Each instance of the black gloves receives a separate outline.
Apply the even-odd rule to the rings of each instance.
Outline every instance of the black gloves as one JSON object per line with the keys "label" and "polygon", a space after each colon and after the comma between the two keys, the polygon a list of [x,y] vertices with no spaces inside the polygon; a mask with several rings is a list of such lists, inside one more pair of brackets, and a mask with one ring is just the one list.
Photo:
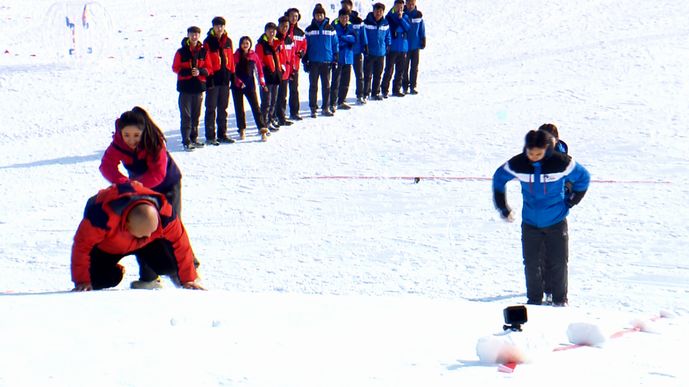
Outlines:
{"label": "black gloves", "polygon": [[364,56],[368,56],[369,52],[368,45],[364,45],[362,51],[364,55]]}
{"label": "black gloves", "polygon": [[426,38],[424,37],[425,38],[421,38],[421,43],[420,47],[421,49],[425,49],[426,45]]}
{"label": "black gloves", "polygon": [[566,203],[568,208],[571,208],[576,205],[582,200],[585,195],[586,191],[577,192],[573,191],[566,199]]}

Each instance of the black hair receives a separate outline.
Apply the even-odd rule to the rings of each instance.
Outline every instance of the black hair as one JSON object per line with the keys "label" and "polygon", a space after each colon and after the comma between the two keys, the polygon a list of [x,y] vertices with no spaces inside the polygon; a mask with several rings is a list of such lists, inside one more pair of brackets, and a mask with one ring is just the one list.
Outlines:
{"label": "black hair", "polygon": [[385,5],[382,3],[378,2],[374,4],[373,7],[374,10],[379,9],[385,10]]}
{"label": "black hair", "polygon": [[223,17],[219,16],[217,16],[212,19],[212,24],[213,26],[218,25],[226,25],[226,21]]}
{"label": "black hair", "polygon": [[127,126],[137,126],[142,132],[138,148],[143,149],[150,154],[157,158],[160,150],[166,140],[163,132],[155,123],[144,109],[136,105],[131,111],[124,112],[116,121],[116,128],[118,131]]}
{"label": "black hair", "polygon": [[245,53],[241,50],[241,46],[244,41],[250,42],[249,51],[253,45],[252,39],[248,36],[242,36],[239,40],[239,48],[240,56],[239,60],[236,64],[236,69],[238,73],[249,74],[249,61],[247,57],[247,53]]}
{"label": "black hair", "polygon": [[552,146],[553,142],[551,134],[545,131],[539,130],[531,130],[526,134],[525,139],[525,149],[540,148],[546,149]]}
{"label": "black hair", "polygon": [[284,14],[284,16],[290,16],[288,15],[292,12],[296,12],[298,15],[298,22],[301,18],[301,14],[300,11],[296,8],[289,8]]}
{"label": "black hair", "polygon": [[278,30],[276,24],[272,22],[269,22],[265,25],[264,30],[264,31],[268,31],[270,29]]}
{"label": "black hair", "polygon": [[191,32],[197,33],[201,33],[201,29],[199,27],[195,26],[192,26],[187,29],[187,33],[193,33]]}
{"label": "black hair", "polygon": [[289,23],[289,18],[286,16],[280,16],[278,20],[278,24],[284,23],[285,22]]}
{"label": "black hair", "polygon": [[537,129],[540,131],[544,131],[551,134],[551,135],[557,139],[559,138],[558,128],[554,124],[550,123],[547,123],[542,125]]}
{"label": "black hair", "polygon": [[345,9],[340,9],[338,13],[338,17],[341,16],[345,15],[349,16],[351,13],[351,12]]}

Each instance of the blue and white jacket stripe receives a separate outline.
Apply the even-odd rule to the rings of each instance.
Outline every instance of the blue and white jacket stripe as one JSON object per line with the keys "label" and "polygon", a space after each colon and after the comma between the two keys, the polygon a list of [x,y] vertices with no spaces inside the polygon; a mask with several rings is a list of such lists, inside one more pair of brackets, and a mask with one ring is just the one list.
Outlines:
{"label": "blue and white jacket stripe", "polygon": [[368,48],[368,54],[372,56],[385,56],[387,52],[387,48],[391,43],[391,37],[388,22],[384,16],[380,21],[376,21],[372,11],[370,12],[365,19],[364,24],[365,31]]}
{"label": "blue and white jacket stripe", "polygon": [[308,61],[316,63],[329,63],[334,61],[335,55],[339,53],[337,34],[335,30],[326,18],[322,23],[318,24],[315,19],[305,30],[307,42],[307,52],[306,54]]}
{"label": "blue and white jacket stripe", "polygon": [[547,227],[558,223],[565,219],[569,212],[569,209],[565,195],[565,182],[572,182],[572,192],[586,192],[590,181],[590,175],[588,171],[569,156],[565,154],[550,151],[548,155],[543,160],[534,163],[530,162],[524,153],[514,157],[496,170],[493,176],[493,191],[505,194],[506,183],[514,179],[519,180],[523,198],[522,219],[524,223],[540,228]]}
{"label": "blue and white jacket stripe", "polygon": [[425,24],[422,17],[422,13],[416,8],[410,11],[406,11],[406,13],[409,18],[411,22],[411,26],[407,34],[407,38],[409,46],[409,50],[416,50],[421,48],[421,41],[426,38],[425,29]]}

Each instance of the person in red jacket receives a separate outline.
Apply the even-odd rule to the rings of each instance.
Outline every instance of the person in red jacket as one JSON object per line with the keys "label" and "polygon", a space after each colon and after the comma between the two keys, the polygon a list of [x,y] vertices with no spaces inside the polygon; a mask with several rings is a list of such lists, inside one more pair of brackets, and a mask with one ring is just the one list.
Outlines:
{"label": "person in red jacket", "polygon": [[[186,232],[179,218],[163,195],[145,187],[136,181],[120,184],[114,184],[89,199],[84,210],[84,216],[75,234],[71,257],[71,276],[75,286],[74,291],[88,291],[115,287],[120,283],[124,275],[124,267],[118,263],[125,256],[134,255],[153,269],[155,277],[142,279],[149,283],[155,283],[160,275],[168,275],[179,286],[189,289],[205,290],[199,283],[194,261],[194,255]],[[141,280],[132,282],[132,288],[154,288],[155,286],[136,286]]]}
{"label": "person in red jacket", "polygon": [[268,131],[261,115],[258,99],[256,92],[256,78],[262,89],[266,88],[261,61],[253,50],[251,50],[252,44],[251,38],[247,36],[242,36],[239,41],[239,47],[234,54],[236,66],[236,73],[235,81],[232,86],[232,94],[234,105],[236,121],[241,141],[245,139],[246,121],[243,100],[244,96],[249,103],[255,122],[261,136],[262,142],[267,140]]}
{"label": "person in red jacket", "polygon": [[281,81],[278,90],[277,102],[275,115],[279,126],[289,126],[294,123],[286,118],[287,102],[287,94],[289,87],[289,81],[294,71],[294,63],[298,62],[294,50],[295,45],[292,39],[288,34],[290,25],[288,16],[281,16],[278,20],[278,30],[276,38],[279,42],[279,54],[283,69]]}
{"label": "person in red jacket", "polygon": [[227,136],[227,112],[230,91],[229,86],[234,77],[235,68],[233,43],[225,30],[226,20],[222,17],[218,16],[212,19],[212,27],[208,32],[203,44],[208,54],[212,75],[208,77],[205,102],[205,131],[206,143],[212,145],[220,145],[220,143],[234,143],[234,140]]}
{"label": "person in red jacket", "polygon": [[306,33],[297,25],[301,18],[300,11],[296,8],[289,8],[284,15],[288,17],[290,25],[287,35],[292,41],[294,46],[293,50],[296,57],[293,65],[292,72],[289,77],[289,101],[290,119],[294,121],[303,120],[299,113],[300,105],[299,90],[299,77],[300,61],[307,51],[307,46]]}
{"label": "person in red jacket", "polygon": [[276,23],[268,22],[264,28],[264,33],[259,39],[256,45],[256,53],[262,64],[266,87],[261,89],[261,112],[263,120],[271,132],[279,131],[279,125],[274,115],[277,103],[277,95],[280,82],[281,82],[283,69],[280,60],[279,52],[280,42],[276,39],[277,29]]}
{"label": "person in red jacket", "polygon": [[[145,186],[163,194],[170,203],[177,214],[181,215],[181,171],[167,150],[165,137],[162,131],[143,108],[136,106],[132,110],[122,113],[115,123],[115,132],[112,137],[112,141],[103,154],[99,168],[102,174],[110,183],[117,184],[125,183],[131,180],[137,181]],[[128,176],[124,175],[119,168],[121,163],[127,172]]]}
{"label": "person in red jacket", "polygon": [[182,47],[176,51],[173,61],[172,69],[177,75],[177,90],[180,94],[178,102],[180,111],[181,121],[180,128],[183,146],[186,151],[192,151],[196,148],[200,148],[205,145],[197,141],[200,113],[203,100],[203,94],[206,89],[206,79],[211,74],[208,63],[207,52],[199,40],[201,31],[199,27],[194,26],[187,28],[187,36],[181,42]]}

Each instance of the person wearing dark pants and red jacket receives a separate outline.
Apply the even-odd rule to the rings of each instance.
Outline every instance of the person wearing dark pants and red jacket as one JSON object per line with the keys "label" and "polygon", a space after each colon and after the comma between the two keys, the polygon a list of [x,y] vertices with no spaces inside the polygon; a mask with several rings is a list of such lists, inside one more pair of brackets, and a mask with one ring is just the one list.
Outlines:
{"label": "person wearing dark pants and red jacket", "polygon": [[334,116],[329,104],[330,94],[330,74],[333,66],[337,66],[338,56],[338,42],[336,33],[326,16],[326,12],[322,5],[319,3],[314,7],[312,23],[305,29],[308,45],[308,49],[305,55],[302,59],[305,71],[309,72],[309,104],[312,118],[316,118],[318,106],[317,102],[318,92],[318,84],[319,78],[321,83],[322,103],[321,107],[323,116]]}
{"label": "person wearing dark pants and red jacket", "polygon": [[355,80],[355,92],[358,104],[364,104],[367,102],[364,98],[364,81],[363,48],[366,44],[366,36],[363,21],[359,15],[358,12],[353,10],[353,4],[352,0],[341,0],[342,9],[349,12],[349,20],[352,26],[356,39],[352,49],[353,51],[353,63],[352,68]]}
{"label": "person wearing dark pants and red jacket", "polygon": [[300,59],[304,57],[308,47],[305,33],[302,29],[298,27],[298,22],[301,18],[300,11],[296,8],[291,8],[286,11],[284,15],[288,17],[290,25],[287,35],[292,41],[294,46],[293,49],[295,57],[293,64],[292,72],[289,77],[289,108],[291,120],[303,120],[299,113],[300,107],[300,102],[298,86],[299,82]]}
{"label": "person wearing dark pants and red jacket", "polygon": [[381,86],[383,97],[387,98],[391,79],[392,81],[392,96],[405,97],[400,91],[402,84],[402,80],[405,70],[408,48],[407,34],[411,25],[409,18],[404,12],[404,0],[395,0],[395,4],[386,17],[390,26],[391,40],[390,50],[386,56],[386,61],[383,79]]}
{"label": "person wearing dark pants and red jacket", "polygon": [[242,36],[239,41],[239,47],[234,55],[236,67],[235,77],[235,81],[231,88],[233,99],[237,126],[241,141],[245,139],[246,120],[245,116],[243,100],[245,96],[249,103],[255,122],[263,141],[267,141],[267,136],[268,130],[265,123],[262,118],[258,101],[256,90],[256,79],[257,77],[261,88],[266,88],[263,73],[261,61],[253,50],[251,50],[252,42],[248,36]]}
{"label": "person wearing dark pants and red jacket", "polygon": [[212,75],[208,78],[205,103],[205,135],[207,144],[216,145],[223,143],[231,143],[235,141],[227,136],[227,109],[229,104],[230,84],[233,80],[235,71],[233,43],[225,30],[226,21],[223,17],[217,16],[212,19],[212,27],[208,32],[203,44],[207,52]]}
{"label": "person wearing dark pants and red jacket", "polygon": [[205,145],[197,141],[199,121],[203,99],[203,93],[206,89],[206,80],[209,75],[207,52],[199,40],[201,29],[195,26],[187,28],[187,37],[182,40],[182,47],[178,49],[174,57],[172,69],[177,75],[177,90],[180,94],[178,103],[180,111],[181,121],[180,128],[184,150],[191,151]]}
{"label": "person wearing dark pants and red jacket", "polygon": [[364,55],[364,102],[370,97],[375,100],[383,100],[380,94],[381,78],[384,66],[385,56],[389,49],[391,43],[391,39],[388,21],[384,18],[385,10],[385,6],[381,3],[375,3],[373,6],[373,12],[369,13],[364,21],[364,25],[366,37],[366,44],[363,49]]}
{"label": "person wearing dark pants and red jacket", "polygon": [[275,115],[278,126],[290,126],[294,122],[287,120],[287,101],[290,78],[294,71],[294,64],[298,59],[295,54],[294,49],[295,45],[289,34],[290,23],[288,16],[281,16],[278,20],[278,28],[276,38],[279,42],[279,48],[278,53],[280,58],[280,62],[282,66],[282,76],[278,90],[277,101]]}
{"label": "person wearing dark pants and red jacket", "polygon": [[[590,176],[588,171],[566,154],[553,151],[552,135],[544,131],[532,130],[526,134],[524,150],[497,169],[493,176],[493,193],[494,203],[502,218],[510,222],[515,219],[511,209],[507,204],[505,186],[508,181],[515,179],[520,180],[523,199],[522,220],[522,250],[527,292],[527,303],[541,305],[544,291],[543,267],[549,268],[546,272],[553,277],[548,281],[552,286],[553,306],[567,306],[568,272],[567,266],[569,256],[567,223],[566,218],[571,208],[582,200],[589,186]],[[565,197],[565,183],[572,183],[572,192]],[[545,253],[541,255],[541,249],[545,249]],[[543,256],[546,262],[542,263]]]}
{"label": "person wearing dark pants and red jacket", "polygon": [[425,25],[422,14],[416,7],[416,0],[406,0],[406,13],[410,20],[411,26],[408,32],[407,37],[409,49],[405,66],[405,70],[402,81],[403,92],[414,95],[418,94],[417,87],[418,69],[420,53],[426,46],[426,40]]}
{"label": "person wearing dark pants and red jacket", "polygon": [[276,107],[277,103],[278,89],[282,79],[282,68],[278,51],[281,43],[276,39],[277,27],[274,23],[270,22],[264,26],[264,33],[259,39],[256,46],[256,53],[262,64],[266,87],[261,89],[261,112],[263,121],[271,132],[280,130],[275,116]]}
{"label": "person wearing dark pants and red jacket", "polygon": [[88,200],[84,212],[84,216],[75,234],[71,257],[71,276],[75,286],[74,291],[88,291],[115,287],[120,283],[124,275],[124,267],[118,263],[125,256],[134,255],[152,268],[154,277],[142,279],[154,283],[159,275],[168,275],[176,285],[190,289],[204,289],[198,282],[198,276],[194,263],[194,255],[186,232],[179,218],[163,195],[135,182],[121,184],[115,184],[99,192]]}

